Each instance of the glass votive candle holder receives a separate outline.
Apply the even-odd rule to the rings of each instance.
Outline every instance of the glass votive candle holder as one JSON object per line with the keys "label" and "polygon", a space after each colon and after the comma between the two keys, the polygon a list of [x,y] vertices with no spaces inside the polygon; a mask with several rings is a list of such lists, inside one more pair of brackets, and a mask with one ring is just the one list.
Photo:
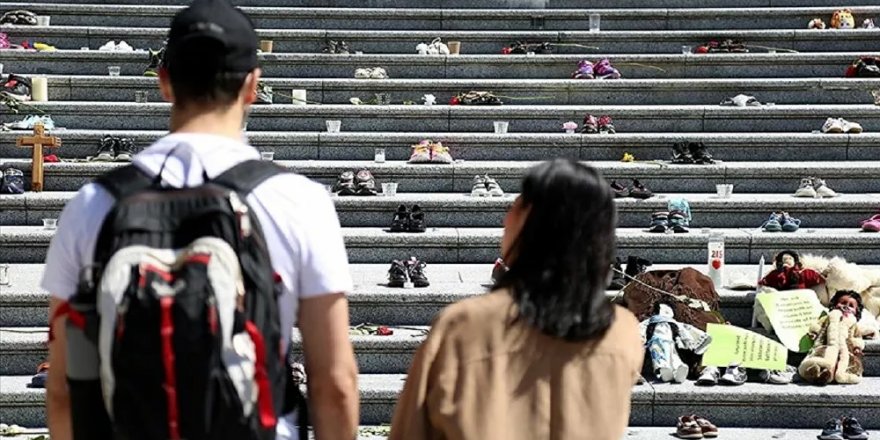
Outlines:
{"label": "glass votive candle holder", "polygon": [[7,265],[0,265],[0,285],[8,286],[10,284],[9,273],[9,266]]}
{"label": "glass votive candle holder", "polygon": [[589,17],[589,31],[592,32],[598,32],[600,31],[600,27],[601,19],[600,14],[590,14]]}
{"label": "glass votive candle holder", "polygon": [[119,66],[110,66],[109,65],[108,70],[109,75],[115,77],[120,76],[121,72],[121,67]]}
{"label": "glass votive candle holder", "polygon": [[388,197],[392,197],[396,196],[397,191],[398,187],[398,183],[394,182],[381,183],[383,195]]}
{"label": "glass votive candle holder", "polygon": [[272,151],[261,151],[260,154],[261,160],[268,161],[273,161],[274,159],[274,152]]}
{"label": "glass votive candle holder", "polygon": [[339,133],[341,128],[341,121],[337,120],[327,120],[326,123],[327,132],[332,133]]}
{"label": "glass votive candle holder", "polygon": [[375,151],[374,157],[374,161],[377,163],[385,163],[386,159],[386,152],[385,148],[376,148]]}
{"label": "glass votive candle holder", "polygon": [[509,123],[508,121],[494,121],[494,129],[496,134],[506,134],[508,133]]}
{"label": "glass votive candle holder", "polygon": [[57,229],[57,219],[51,218],[44,218],[43,220],[42,218],[43,224],[43,226],[45,230],[53,230]]}

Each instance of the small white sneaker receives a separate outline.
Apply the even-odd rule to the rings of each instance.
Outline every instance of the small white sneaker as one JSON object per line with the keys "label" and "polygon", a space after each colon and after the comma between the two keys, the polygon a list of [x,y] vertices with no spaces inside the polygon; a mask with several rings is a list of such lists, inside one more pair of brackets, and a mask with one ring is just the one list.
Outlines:
{"label": "small white sneaker", "polygon": [[363,68],[359,68],[355,70],[354,77],[357,79],[366,79],[370,78],[371,74],[371,73],[370,69]]}
{"label": "small white sneaker", "polygon": [[815,189],[815,192],[818,197],[825,198],[831,198],[839,196],[835,191],[828,187],[823,179],[817,178],[812,178],[812,185]]}
{"label": "small white sneaker", "polygon": [[115,51],[120,52],[132,52],[135,50],[130,45],[123,41],[121,41],[115,46]]}
{"label": "small white sneaker", "polygon": [[485,197],[489,195],[489,193],[486,185],[486,181],[484,177],[478,175],[474,177],[472,189],[471,196],[480,197]]}
{"label": "small white sneaker", "polygon": [[699,377],[696,381],[696,385],[709,386],[713,386],[717,384],[720,376],[720,372],[718,368],[713,366],[704,367]]}
{"label": "small white sneaker", "polygon": [[844,133],[844,128],[843,124],[839,118],[828,118],[820,130],[824,133]]}
{"label": "small white sneaker", "polygon": [[116,45],[115,41],[109,41],[102,46],[97,50],[102,51],[115,51],[116,49]]}
{"label": "small white sneaker", "polygon": [[389,78],[384,68],[378,67],[375,68],[371,70],[373,71],[370,73],[370,78],[373,79],[385,79]]}
{"label": "small white sneaker", "polygon": [[863,129],[861,125],[857,123],[853,122],[846,121],[845,119],[840,118],[839,120],[841,124],[843,132],[855,134],[862,133]]}
{"label": "small white sneaker", "polygon": [[484,176],[489,195],[498,197],[505,195],[503,190],[494,178],[492,178],[487,175]]}
{"label": "small white sneaker", "polygon": [[817,191],[816,191],[813,183],[814,179],[813,177],[802,178],[799,188],[795,191],[794,197],[817,198]]}

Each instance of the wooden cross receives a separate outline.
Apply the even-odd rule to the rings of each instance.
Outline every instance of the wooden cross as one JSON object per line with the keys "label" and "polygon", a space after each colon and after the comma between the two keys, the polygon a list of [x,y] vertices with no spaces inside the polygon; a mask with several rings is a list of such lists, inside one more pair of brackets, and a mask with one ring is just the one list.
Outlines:
{"label": "wooden cross", "polygon": [[17,147],[28,148],[32,148],[32,185],[31,190],[35,192],[41,192],[43,188],[44,177],[43,176],[43,148],[56,148],[61,146],[61,141],[58,137],[45,135],[45,129],[43,124],[38,122],[34,126],[34,136],[24,136],[17,139]]}

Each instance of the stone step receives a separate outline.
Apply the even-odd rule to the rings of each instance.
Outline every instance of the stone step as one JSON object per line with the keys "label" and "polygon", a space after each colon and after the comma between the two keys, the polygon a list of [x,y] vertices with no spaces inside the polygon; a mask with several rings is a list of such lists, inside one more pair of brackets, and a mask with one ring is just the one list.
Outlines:
{"label": "stone step", "polygon": [[[363,8],[287,8],[243,7],[243,11],[253,20],[256,27],[267,29],[286,29],[309,28],[334,29],[435,30],[569,30],[589,28],[589,14],[601,14],[601,30],[674,30],[697,29],[802,29],[814,17],[830,17],[835,9],[831,7],[676,9],[665,8],[637,9],[553,9],[537,11],[533,9],[443,9],[435,7],[423,9]],[[53,25],[72,26],[161,27],[168,26],[172,17],[183,6],[131,5],[117,5],[111,8],[105,5],[89,4],[77,5],[53,3],[35,5],[28,3],[7,3],[6,9],[28,9],[37,14],[51,16]],[[852,7],[854,17],[880,17],[880,7],[874,6]]]}
{"label": "stone step", "polygon": [[[430,228],[424,233],[390,233],[381,228],[341,228],[351,263],[386,263],[392,260],[416,256],[431,263],[467,263],[490,262],[497,258],[502,232],[502,228]],[[880,258],[877,249],[880,244],[880,234],[863,233],[859,228],[805,228],[793,233],[768,233],[756,228],[747,229],[715,228],[725,234],[727,261],[731,263],[756,263],[762,255],[768,257],[783,249],[797,249],[802,253],[835,254],[854,262],[865,264],[879,264]],[[705,260],[708,234],[696,229],[691,233],[673,234],[651,233],[635,228],[617,228],[617,245],[621,253],[634,253],[659,263],[681,263]],[[35,226],[5,226],[0,233],[0,255],[3,263],[34,263],[44,261],[47,248],[54,232]]]}
{"label": "stone step", "polygon": [[[358,97],[366,101],[380,93],[386,94],[391,103],[410,101],[421,104],[424,94],[434,94],[438,103],[446,103],[457,94],[471,90],[490,90],[500,96],[518,96],[529,99],[522,101],[510,100],[515,104],[538,105],[626,105],[637,101],[641,105],[661,105],[718,104],[727,98],[740,94],[754,95],[762,103],[787,104],[873,104],[872,90],[880,90],[880,78],[832,78],[822,79],[792,78],[770,79],[625,79],[614,81],[591,81],[568,79],[519,79],[497,80],[473,79],[395,79],[368,81],[353,78],[333,79],[270,78],[265,80],[275,91],[274,104],[293,104],[290,89],[306,89],[309,101],[327,104],[349,104],[352,97]],[[98,101],[133,102],[136,91],[147,91],[150,102],[163,102],[156,79],[140,76],[112,77],[104,76],[77,76],[59,75],[49,77],[49,101]]]}
{"label": "stone step", "polygon": [[[294,0],[233,0],[233,4],[240,6],[323,7],[392,8],[398,9],[421,8],[448,9],[460,8],[481,9],[558,9],[608,8],[608,2],[597,0],[488,0],[477,1],[469,0]],[[837,7],[841,4],[835,0],[740,0],[732,1],[708,0],[622,0],[612,4],[619,8],[703,8],[707,7],[726,8],[734,7],[747,8],[761,7],[820,6]],[[114,0],[112,4],[125,5],[131,4],[144,5],[187,5],[189,0]],[[850,4],[854,5],[877,6],[877,0],[859,0]],[[53,3],[71,4],[80,2],[78,0],[53,0]]]}
{"label": "stone step", "polygon": [[[617,161],[625,151],[633,154],[638,160],[669,159],[671,144],[683,141],[704,142],[716,157],[729,161],[770,161],[774,162],[813,161],[876,160],[880,155],[880,133],[843,134],[782,133],[619,133],[613,136],[566,134],[561,129],[556,133],[515,133],[499,135],[493,133],[391,132],[247,132],[249,142],[262,151],[273,151],[277,160],[358,160],[373,157],[376,148],[385,148],[387,160],[407,160],[411,153],[411,144],[421,139],[433,139],[441,142],[451,150],[455,158],[461,160],[517,160],[534,161],[554,157],[565,157],[584,160]],[[168,132],[164,131],[107,130],[67,130],[56,132],[63,137],[63,149],[55,152],[64,159],[82,159],[94,155],[102,137],[108,134],[132,139],[138,148],[146,147]],[[0,158],[29,159],[31,152],[14,146],[17,138],[26,133],[22,131],[0,132]]]}
{"label": "stone step", "polygon": [[[284,104],[252,107],[248,129],[259,131],[320,131],[326,128],[325,120],[342,120],[342,131],[414,131],[493,132],[493,121],[510,121],[509,132],[559,132],[562,123],[570,120],[581,121],[585,114],[610,115],[619,132],[794,132],[808,133],[819,130],[827,117],[841,117],[861,124],[866,132],[880,131],[880,105],[781,105],[743,108],[715,105],[684,105],[664,106],[644,105],[550,106],[528,105],[479,106],[369,105],[324,105],[308,106]],[[161,130],[167,128],[170,105],[163,103],[45,102],[33,103],[33,107],[52,116],[57,126],[81,129],[115,129]],[[16,120],[13,114],[0,116],[0,123]]]}
{"label": "stone step", "polygon": [[[847,194],[831,199],[812,199],[796,198],[789,194],[735,194],[729,199],[720,199],[714,194],[669,194],[656,195],[646,200],[623,198],[617,200],[619,227],[646,227],[653,212],[666,210],[668,201],[677,198],[687,199],[694,214],[693,226],[698,227],[728,227],[755,228],[765,221],[770,212],[785,211],[800,219],[803,227],[829,227],[854,228],[880,208],[880,194]],[[417,204],[425,211],[427,224],[433,227],[495,227],[501,225],[507,211],[517,194],[509,193],[503,197],[473,197],[469,194],[451,193],[402,193],[392,197],[333,197],[342,227],[389,227],[393,215],[399,205],[413,206]],[[0,196],[0,224],[7,226],[41,226],[43,218],[58,218],[63,207],[74,196],[75,192],[56,192],[27,193],[22,196]],[[797,187],[797,182],[792,181],[792,190]]]}
{"label": "stone step", "polygon": [[[826,420],[846,414],[863,421],[870,430],[880,417],[880,377],[867,377],[859,385],[849,386],[833,385],[834,393],[830,392],[828,387],[793,385],[778,386],[759,383],[749,383],[736,387],[696,387],[693,383],[640,385],[633,388],[630,422],[632,426],[670,426],[680,415],[700,412],[720,427],[777,428],[821,428]],[[25,388],[31,376],[5,376],[0,379],[0,416],[6,421],[29,427],[45,427],[44,390]],[[359,377],[361,396],[361,423],[371,425],[388,423],[405,379],[403,374],[364,374]]]}
{"label": "stone step", "polygon": [[[356,68],[382,66],[395,78],[482,78],[494,80],[516,78],[569,78],[580,60],[585,58],[593,61],[608,57],[619,67],[626,78],[778,78],[801,77],[838,78],[843,76],[847,66],[858,56],[871,54],[878,56],[880,52],[852,51],[797,53],[763,53],[688,55],[680,54],[680,47],[676,54],[620,54],[607,51],[581,50],[582,55],[494,55],[420,56],[409,50],[398,54],[331,55],[316,53],[277,53],[260,55],[261,65],[266,75],[273,77],[319,78],[351,78]],[[88,45],[74,46],[72,50],[59,50],[55,52],[5,51],[3,55],[6,70],[25,74],[48,73],[90,75],[106,75],[108,65],[119,66],[123,75],[141,75],[148,61],[146,52],[123,53],[103,52],[94,50],[112,37],[91,43],[91,51],[77,50]],[[489,53],[500,53],[500,49]]]}
{"label": "stone step", "polygon": [[[724,183],[735,184],[735,193],[793,193],[801,179],[806,176],[820,176],[832,188],[840,193],[867,194],[880,192],[880,181],[876,177],[880,171],[880,163],[874,155],[874,160],[829,162],[718,162],[713,165],[673,165],[666,162],[645,161],[626,164],[618,161],[594,161],[588,162],[609,179],[639,179],[655,191],[662,193],[715,193],[717,184]],[[495,178],[506,192],[517,192],[524,173],[539,162],[523,161],[463,161],[452,164],[410,164],[394,160],[380,164],[370,160],[350,161],[302,160],[298,161],[275,161],[281,166],[327,185],[334,184],[343,171],[367,169],[371,170],[376,179],[377,187],[384,182],[395,182],[399,184],[398,193],[429,192],[471,193],[473,176],[487,174]],[[45,163],[45,191],[74,191],[101,174],[124,164],[93,162]],[[9,159],[0,163],[26,171],[30,169],[29,160]]]}
{"label": "stone step", "polygon": [[[495,54],[512,42],[522,40],[544,41],[563,44],[558,48],[560,53],[583,53],[588,50],[616,53],[681,53],[683,45],[698,45],[714,39],[734,39],[741,40],[758,52],[767,51],[766,47],[787,51],[874,51],[880,29],[860,29],[820,32],[810,29],[754,30],[618,31],[590,32],[586,30],[572,31],[487,31],[460,30],[426,31],[291,29],[258,29],[259,38],[274,40],[274,51],[320,53],[327,39],[347,41],[354,50],[369,53],[414,53],[418,42],[440,37],[444,40],[462,41],[461,50],[463,54]],[[10,41],[29,40],[45,41],[64,49],[75,49],[83,47],[99,47],[109,40],[123,39],[136,48],[161,47],[168,31],[163,27],[61,26],[38,27],[30,26],[10,26],[3,29],[9,36]],[[589,46],[599,49],[589,49],[581,46]]]}

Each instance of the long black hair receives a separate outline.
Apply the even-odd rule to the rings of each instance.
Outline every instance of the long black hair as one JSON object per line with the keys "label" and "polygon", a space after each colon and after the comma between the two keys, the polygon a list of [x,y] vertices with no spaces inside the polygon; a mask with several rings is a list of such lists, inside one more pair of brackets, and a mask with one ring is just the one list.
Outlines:
{"label": "long black hair", "polygon": [[848,296],[856,300],[858,306],[855,315],[857,320],[861,320],[862,312],[864,310],[864,306],[862,298],[860,294],[854,291],[850,290],[838,290],[834,295],[830,301],[830,309],[836,308],[837,304],[843,297]]}
{"label": "long black hair", "polygon": [[601,336],[612,325],[614,314],[613,307],[605,296],[611,262],[616,252],[615,229],[617,215],[613,195],[608,184],[595,169],[572,160],[556,159],[541,164],[529,170],[523,182],[520,198],[521,207],[529,209],[521,231],[505,260],[510,260],[509,270],[497,282],[494,288],[508,288],[518,306],[520,318],[540,329],[543,333],[568,340],[586,340]]}

